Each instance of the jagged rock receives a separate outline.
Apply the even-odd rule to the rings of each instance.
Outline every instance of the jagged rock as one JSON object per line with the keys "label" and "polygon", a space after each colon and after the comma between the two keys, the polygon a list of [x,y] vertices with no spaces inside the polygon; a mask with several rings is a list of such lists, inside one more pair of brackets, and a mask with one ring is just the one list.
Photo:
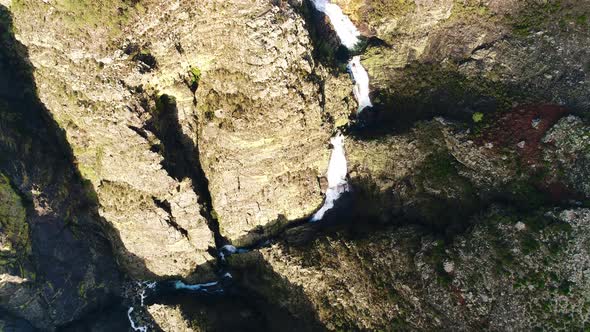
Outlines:
{"label": "jagged rock", "polygon": [[449,114],[466,118],[474,112],[502,110],[508,109],[525,96],[562,105],[584,112],[590,104],[587,92],[590,85],[586,63],[589,42],[587,4],[578,2],[494,1],[479,2],[475,1],[362,1],[336,0],[366,35],[378,39],[383,43],[370,43],[361,60],[369,73],[376,105],[385,105],[383,112],[396,112],[392,116],[398,119],[401,113],[411,117],[425,117],[431,114]]}
{"label": "jagged rock", "polygon": [[[326,145],[329,135],[328,128],[322,128],[319,87],[313,80],[313,66],[309,53],[310,43],[301,18],[291,10],[282,11],[267,4],[252,7],[248,2],[248,10],[256,19],[243,22],[248,38],[236,34],[232,48],[225,50],[227,57],[217,59],[204,74],[197,94],[200,132],[199,139],[204,169],[209,178],[214,208],[219,219],[222,234],[235,241],[246,235],[248,231],[281,219],[292,220],[308,216],[321,205],[322,199],[317,179],[325,172],[328,155]],[[233,54],[240,54],[244,57],[242,62],[235,62]],[[279,30],[270,23],[280,20]]]}
{"label": "jagged rock", "polygon": [[188,322],[182,315],[181,311],[178,307],[174,307],[156,304],[148,307],[148,311],[152,316],[154,320],[163,331],[168,332],[180,331],[195,332],[202,331],[196,324]]}
{"label": "jagged rock", "polygon": [[19,196],[13,191],[7,178],[0,173],[0,302],[5,309],[17,313],[36,323],[35,325],[46,327],[51,326],[51,320],[46,310],[45,305],[39,297],[34,287],[35,275],[34,269],[31,265],[31,241],[29,237],[29,229],[26,219],[26,213]]}
{"label": "jagged rock", "polygon": [[[169,330],[211,329],[330,330],[424,329],[493,330],[547,328],[581,329],[588,324],[588,209],[553,208],[553,204],[588,204],[588,146],[586,121],[570,116],[547,131],[568,109],[584,114],[589,106],[587,4],[573,1],[336,0],[366,36],[356,50],[344,51],[326,20],[312,13],[309,1],[179,1],[0,0],[14,16],[14,28],[4,7],[0,7],[0,213],[0,314],[9,313],[0,326],[28,326],[21,318],[42,329],[120,329],[128,323],[124,306],[133,305],[138,324]],[[271,247],[228,258],[234,282],[226,276],[223,297],[206,299],[171,288],[165,299],[143,298],[144,293],[121,294],[118,264],[138,288],[137,279],[179,278],[188,283],[214,280],[225,262],[214,260],[211,248],[227,239],[237,246],[279,233]],[[326,221],[285,230],[286,223],[308,217],[322,204],[331,133],[344,124],[351,190],[343,196]],[[371,79],[375,107],[354,115],[356,105],[342,60],[360,53]],[[538,198],[549,190],[538,183],[559,180],[583,194],[574,200]],[[546,106],[551,116],[539,118],[535,105],[550,101],[567,107]],[[462,122],[431,118],[442,113]],[[166,303],[144,305],[144,300]],[[516,105],[533,100],[533,106]]]}
{"label": "jagged rock", "polygon": [[550,166],[552,176],[559,180],[566,181],[568,185],[576,191],[583,194],[586,198],[590,197],[590,155],[590,127],[579,118],[574,116],[569,116],[559,121],[546,135],[543,139],[543,143],[549,146],[545,151],[544,159]]}
{"label": "jagged rock", "polygon": [[[349,140],[347,151],[351,181],[357,188],[355,199],[360,201],[357,208],[373,212],[373,216],[388,222],[400,217],[404,217],[430,223],[448,226],[447,222],[461,214],[458,223],[490,199],[490,193],[501,192],[509,184],[518,179],[515,168],[514,156],[506,157],[503,153],[489,149],[470,140],[470,135],[456,123],[447,122],[441,119],[419,123],[406,133],[395,135],[384,135],[374,139],[364,139],[360,137]],[[457,210],[448,208],[453,205]]]}
{"label": "jagged rock", "polygon": [[[340,233],[315,239],[307,247],[280,243],[261,251],[264,260],[258,264],[268,265],[279,277],[261,277],[267,282],[260,282],[253,271],[243,278],[246,285],[263,293],[281,285],[286,288],[279,293],[288,295],[290,290],[292,297],[276,296],[277,305],[299,311],[301,302],[310,301],[328,330],[373,330],[393,327],[399,329],[439,329],[452,325],[459,330],[488,329],[530,329],[542,326],[563,327],[567,329],[577,329],[587,324],[589,284],[586,276],[588,263],[588,223],[589,213],[588,209],[566,210],[545,216],[533,214],[525,217],[513,214],[505,210],[494,208],[478,219],[473,229],[449,242],[426,234],[418,228],[397,228],[345,238]],[[521,219],[528,229],[518,232],[513,229]],[[452,272],[445,271],[445,263],[453,262]]]}
{"label": "jagged rock", "polygon": [[[37,98],[35,84],[25,48],[15,40],[12,34],[12,20],[5,8],[0,6],[0,102],[0,222],[0,235],[2,246],[0,253],[0,311],[29,322],[35,328],[50,330],[69,324],[93,311],[98,310],[117,294],[121,278],[109,244],[105,237],[105,227],[96,210],[97,206],[92,196],[92,191],[85,187],[76,170],[68,147],[60,131]],[[28,324],[18,323],[25,329]]]}
{"label": "jagged rock", "polygon": [[[65,133],[82,176],[90,182],[101,206],[100,213],[115,229],[110,235],[121,261],[132,276],[138,278],[171,275],[188,276],[199,265],[212,258],[205,250],[214,245],[213,237],[197,205],[198,198],[188,182],[173,178],[163,167],[163,156],[153,151],[153,143],[132,128],[143,128],[148,120],[141,111],[135,111],[135,91],[125,84],[124,79],[141,73],[131,56],[116,49],[121,41],[123,24],[134,18],[134,8],[128,6],[118,7],[117,1],[96,5],[89,1],[82,1],[73,7],[48,1],[41,3],[24,1],[12,7],[18,39],[28,48],[29,58],[34,67],[39,98]],[[170,202],[172,209],[166,212],[157,202]],[[129,17],[124,17],[120,11],[128,12]]]}
{"label": "jagged rock", "polygon": [[[159,40],[152,44],[152,50],[160,62],[161,74],[151,81],[160,91],[179,96],[179,87],[163,79],[186,74],[191,66],[200,70],[200,77],[196,94],[196,108],[188,95],[177,98],[183,132],[198,148],[203,169],[209,181],[213,207],[220,224],[221,234],[235,242],[252,240],[245,238],[249,231],[281,219],[292,220],[310,215],[321,204],[322,198],[317,179],[325,170],[329,153],[327,146],[330,128],[322,126],[319,85],[314,78],[314,65],[310,51],[310,41],[302,19],[288,6],[279,7],[263,2],[214,2],[191,8],[171,6],[163,11],[172,17],[164,29],[158,26],[148,28],[142,38]],[[173,46],[181,42],[184,52],[181,58]],[[163,37],[174,34],[179,37],[173,39]],[[193,19],[187,21],[187,10]]]}

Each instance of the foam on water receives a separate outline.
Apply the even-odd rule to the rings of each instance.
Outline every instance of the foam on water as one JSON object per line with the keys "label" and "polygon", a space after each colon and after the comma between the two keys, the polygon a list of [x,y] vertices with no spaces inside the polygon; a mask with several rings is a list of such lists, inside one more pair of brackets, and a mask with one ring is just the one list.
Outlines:
{"label": "foam on water", "polygon": [[328,0],[312,0],[313,5],[317,10],[322,12],[329,18],[332,25],[342,44],[350,50],[354,49],[359,42],[360,33],[349,17],[344,14],[342,10],[338,5],[330,3]]}
{"label": "foam on water", "polygon": [[334,147],[332,151],[327,173],[328,187],[323,206],[311,217],[311,222],[315,222],[321,220],[326,212],[334,207],[335,202],[344,192],[348,191],[348,184],[346,179],[347,173],[347,163],[344,150],[344,135],[339,134],[329,140]]}
{"label": "foam on water", "polygon": [[364,108],[373,106],[370,98],[369,91],[369,77],[367,72],[360,62],[360,56],[355,56],[348,62],[348,69],[351,74],[354,83],[353,92],[354,96],[358,103],[358,112],[361,112]]}
{"label": "foam on water", "polygon": [[127,313],[131,328],[135,331],[143,332],[147,332],[148,330],[149,329],[145,326],[140,326],[136,325],[131,316],[131,312],[132,313],[134,309],[133,307],[129,307],[128,311]]}

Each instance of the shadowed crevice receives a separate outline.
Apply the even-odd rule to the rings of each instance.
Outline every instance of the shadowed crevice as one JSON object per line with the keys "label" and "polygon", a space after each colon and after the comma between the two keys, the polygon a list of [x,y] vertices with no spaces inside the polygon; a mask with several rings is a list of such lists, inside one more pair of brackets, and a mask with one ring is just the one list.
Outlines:
{"label": "shadowed crevice", "polygon": [[[15,39],[11,14],[4,6],[0,6],[0,172],[6,175],[23,199],[31,244],[31,268],[22,272],[28,281],[21,286],[33,292],[31,297],[27,297],[26,292],[19,292],[6,297],[0,295],[0,308],[15,317],[27,320],[33,325],[44,330],[59,328],[63,326],[78,326],[78,330],[85,330],[85,317],[99,317],[119,296],[124,275],[120,270],[113,251],[136,261],[138,269],[148,271],[143,260],[126,251],[116,230],[99,215],[97,196],[91,184],[80,175],[70,146],[63,131],[54,120],[51,114],[39,99],[27,48]],[[126,322],[126,316],[123,310],[115,314],[111,320],[112,324]],[[11,288],[22,284],[9,284]]]}
{"label": "shadowed crevice", "polygon": [[152,118],[142,130],[148,130],[155,134],[161,142],[159,152],[164,159],[162,163],[169,175],[178,180],[187,178],[191,179],[194,191],[198,197],[198,202],[200,206],[200,213],[205,219],[209,228],[214,235],[216,247],[219,247],[228,242],[220,234],[218,222],[213,213],[212,202],[211,195],[209,191],[208,180],[202,168],[200,160],[199,148],[190,137],[183,133],[178,115],[178,108],[176,103],[176,99],[172,96],[164,94],[160,96],[156,97],[156,108],[151,110]]}
{"label": "shadowed crevice", "polygon": [[157,207],[158,207],[163,210],[168,214],[168,218],[166,220],[169,226],[173,228],[183,235],[184,237],[188,238],[188,231],[180,226],[176,221],[175,217],[173,216],[170,204],[167,200],[160,200],[155,197],[152,197],[152,199]]}

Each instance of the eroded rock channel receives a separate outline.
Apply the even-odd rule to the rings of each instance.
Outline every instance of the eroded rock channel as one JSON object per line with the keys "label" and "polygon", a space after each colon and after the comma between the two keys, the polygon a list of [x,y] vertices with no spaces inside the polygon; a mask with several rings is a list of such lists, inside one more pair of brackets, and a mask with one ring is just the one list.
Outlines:
{"label": "eroded rock channel", "polygon": [[274,1],[46,0],[0,0],[0,329],[11,331],[219,331],[496,330],[584,330],[589,324],[590,257],[588,75],[590,7],[585,3],[572,1],[428,1],[344,0]]}
{"label": "eroded rock channel", "polygon": [[[146,304],[144,300],[149,297],[150,302],[158,302],[160,297],[169,296],[175,293],[184,293],[197,297],[225,296],[238,292],[233,285],[233,274],[229,271],[228,258],[233,255],[244,254],[265,247],[269,247],[276,239],[268,238],[256,242],[247,247],[236,247],[230,244],[224,244],[227,240],[223,239],[219,231],[217,220],[213,220],[210,212],[204,212],[208,219],[212,231],[216,234],[218,279],[213,281],[195,284],[187,284],[180,280],[169,280],[157,282],[146,282],[138,283],[140,303],[142,307]],[[348,171],[344,147],[344,136],[339,132],[329,140],[333,148],[326,175],[328,183],[323,204],[307,221],[312,223],[320,222],[328,211],[334,208],[339,198],[349,191],[347,180]],[[338,6],[322,0],[312,1],[314,7],[329,18],[330,22],[342,44],[353,52],[358,46],[360,33]],[[352,79],[354,95],[358,105],[357,112],[359,113],[368,107],[372,107],[369,95],[369,79],[366,70],[362,67],[359,56],[355,56],[347,63],[347,69]],[[131,328],[135,331],[146,332],[152,325],[140,325],[134,321],[133,315],[136,308],[130,306],[127,313]],[[200,166],[193,162],[179,169],[190,169],[190,165],[199,169],[201,178],[205,178]],[[291,223],[278,234],[284,235],[288,230],[302,223]],[[172,106],[168,96],[163,96],[159,103]],[[182,146],[182,142],[170,142],[171,137],[163,141],[165,145],[178,145]],[[204,208],[211,211],[210,197]],[[165,109],[160,111],[164,114],[176,114]],[[168,157],[178,162],[179,156],[172,155]],[[172,128],[173,132],[178,132],[181,128]],[[200,177],[195,174],[192,181]],[[205,189],[207,184],[205,180],[203,184]],[[167,121],[163,118],[160,122]]]}

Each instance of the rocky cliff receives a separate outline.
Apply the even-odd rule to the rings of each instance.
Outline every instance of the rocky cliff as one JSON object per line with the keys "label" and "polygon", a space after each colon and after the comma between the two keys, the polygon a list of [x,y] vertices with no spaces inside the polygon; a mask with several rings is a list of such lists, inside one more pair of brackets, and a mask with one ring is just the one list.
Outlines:
{"label": "rocky cliff", "polygon": [[[359,44],[343,47],[329,15],[318,10],[317,1],[1,0],[0,13],[0,327],[9,330],[253,330],[518,330],[545,329],[582,330],[588,327],[590,295],[588,238],[590,185],[589,91],[590,4],[578,1],[332,0],[330,9],[341,10],[361,32]],[[319,223],[306,222],[321,205],[329,185],[326,176],[331,153],[330,138],[337,131],[343,132],[349,188]],[[358,109],[347,63],[354,54],[369,74],[372,108]],[[193,293],[161,288],[179,279],[193,284]],[[199,293],[213,279],[223,296]],[[239,247],[241,254],[220,257],[226,243]]]}

